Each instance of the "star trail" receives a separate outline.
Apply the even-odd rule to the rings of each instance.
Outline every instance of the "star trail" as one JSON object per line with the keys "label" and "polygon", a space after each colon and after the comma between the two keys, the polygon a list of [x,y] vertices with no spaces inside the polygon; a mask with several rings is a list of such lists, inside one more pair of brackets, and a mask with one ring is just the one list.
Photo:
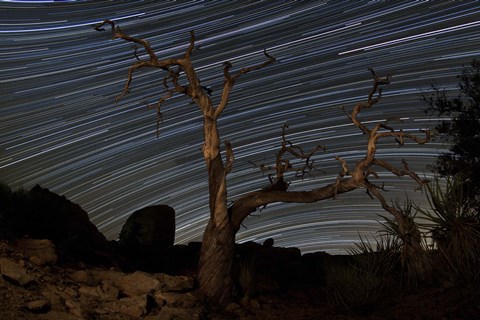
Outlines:
{"label": "star trail", "polygon": [[[163,92],[163,74],[158,70],[143,70],[134,76],[130,93],[115,103],[125,84],[128,68],[136,60],[132,44],[119,39],[112,41],[110,32],[95,32],[94,25],[108,18],[115,21],[125,33],[148,40],[160,59],[182,56],[189,43],[189,30],[195,30],[197,46],[192,59],[203,85],[213,90],[212,103],[218,103],[223,83],[223,62],[230,61],[234,70],[263,62],[265,49],[278,60],[276,64],[243,76],[235,83],[228,106],[219,122],[221,136],[232,143],[236,161],[228,178],[230,200],[268,185],[268,177],[252,164],[271,164],[280,145],[282,125],[288,122],[287,140],[310,150],[320,143],[328,149],[315,155],[315,165],[323,170],[301,180],[292,181],[291,190],[308,190],[334,181],[342,168],[334,156],[340,156],[352,165],[364,155],[367,138],[347,118],[341,107],[349,111],[357,103],[366,99],[372,84],[370,66],[379,75],[392,74],[392,84],[384,88],[382,100],[370,110],[362,111],[360,118],[369,128],[379,122],[413,133],[433,127],[438,119],[423,113],[420,96],[434,84],[456,94],[457,76],[465,65],[480,55],[480,3],[474,1],[188,1],[0,1],[0,180],[13,188],[41,185],[67,197],[88,212],[91,220],[108,239],[116,239],[127,217],[135,210],[152,204],[168,204],[176,210],[176,244],[200,240],[209,215],[207,173],[200,149],[203,141],[201,112],[186,96],[175,95],[162,106],[163,122],[156,138],[156,113],[146,105],[157,102]],[[274,204],[247,218],[237,236],[237,242],[260,241],[273,237],[277,246],[296,246],[305,253],[315,251],[342,252],[363,236],[369,237],[379,229],[379,215],[387,215],[376,200],[369,199],[364,190],[357,190],[332,199],[312,204]],[[393,140],[382,140],[378,146],[377,157],[399,166],[404,158],[419,175],[431,176],[427,166],[447,147],[439,139],[422,146],[409,142],[400,148]],[[385,183],[389,200],[409,198],[421,205],[426,205],[425,194],[413,191],[415,184],[408,178],[400,178],[380,170],[378,184]],[[139,49],[138,54],[142,59],[147,54]]]}

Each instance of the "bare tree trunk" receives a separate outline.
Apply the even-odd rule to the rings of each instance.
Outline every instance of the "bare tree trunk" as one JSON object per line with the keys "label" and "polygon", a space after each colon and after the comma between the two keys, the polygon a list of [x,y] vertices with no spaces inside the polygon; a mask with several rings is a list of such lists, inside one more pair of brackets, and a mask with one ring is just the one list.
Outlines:
{"label": "bare tree trunk", "polygon": [[231,271],[233,261],[235,254],[235,237],[236,231],[228,224],[222,227],[216,227],[211,218],[204,233],[200,256],[199,269],[199,273],[197,279],[200,292],[205,299],[209,302],[211,306],[221,306],[233,300],[233,295],[234,285]]}
{"label": "bare tree trunk", "polygon": [[[231,271],[235,252],[235,238],[236,230],[233,229],[228,212],[227,203],[227,199],[226,176],[234,159],[228,157],[230,145],[226,141],[227,154],[227,158],[224,165],[220,153],[220,142],[216,120],[212,115],[207,112],[204,116],[204,139],[203,154],[208,171],[209,191],[210,218],[203,237],[198,272],[198,283],[200,292],[202,296],[211,307],[222,306],[232,301],[234,285]],[[213,110],[210,108],[204,108],[207,110]]]}
{"label": "bare tree trunk", "polygon": [[[430,132],[422,130],[426,137],[422,138],[401,130],[395,130],[385,123],[379,123],[370,129],[356,117],[364,109],[369,109],[381,99],[381,86],[390,84],[390,76],[380,78],[370,69],[374,82],[367,101],[358,103],[351,112],[347,116],[368,138],[366,154],[364,158],[356,163],[353,169],[349,170],[346,161],[338,156],[334,156],[341,163],[341,170],[335,182],[309,191],[287,191],[289,185],[284,179],[284,172],[295,171],[303,178],[306,172],[314,168],[314,163],[311,158],[320,147],[309,153],[304,153],[300,147],[293,145],[285,139],[285,125],[282,134],[282,146],[276,160],[276,178],[271,180],[271,187],[258,191],[248,193],[237,199],[231,207],[227,208],[227,195],[226,176],[230,171],[234,160],[232,148],[229,142],[225,141],[226,159],[222,160],[220,153],[220,139],[217,127],[217,121],[228,104],[230,93],[237,79],[250,72],[261,69],[276,62],[275,58],[264,51],[266,59],[263,63],[245,67],[231,74],[232,63],[224,62],[224,82],[218,105],[214,107],[210,98],[211,90],[201,85],[191,61],[191,57],[195,47],[195,36],[193,31],[190,32],[190,42],[183,57],[159,60],[148,41],[125,34],[112,20],[107,19],[95,26],[95,30],[104,31],[103,25],[110,25],[113,38],[135,43],[134,56],[136,60],[128,70],[128,77],[123,90],[116,100],[129,93],[134,73],[143,68],[155,68],[166,72],[163,83],[165,92],[156,104],[147,107],[157,110],[157,135],[159,134],[158,127],[162,120],[161,105],[176,93],[188,95],[199,108],[204,118],[204,135],[203,156],[208,170],[210,217],[204,236],[201,252],[198,281],[201,292],[211,305],[222,305],[231,300],[233,291],[233,280],[231,274],[234,251],[235,235],[244,219],[259,208],[275,202],[288,202],[307,203],[325,200],[359,188],[366,188],[370,195],[378,198],[385,209],[394,215],[400,228],[406,229],[403,215],[389,206],[380,192],[384,188],[370,182],[367,178],[379,176],[372,166],[380,167],[398,176],[409,176],[421,185],[427,183],[409,169],[405,161],[403,169],[398,169],[387,162],[375,158],[377,142],[380,138],[393,138],[400,146],[407,139],[422,145],[430,140]],[[294,169],[292,162],[282,157],[289,154],[301,160],[305,163],[301,169]],[[141,59],[137,54],[137,45],[146,51],[148,59]],[[416,232],[413,239],[414,247],[419,248],[419,238]],[[184,75],[187,79],[188,84],[182,84],[179,77]]]}

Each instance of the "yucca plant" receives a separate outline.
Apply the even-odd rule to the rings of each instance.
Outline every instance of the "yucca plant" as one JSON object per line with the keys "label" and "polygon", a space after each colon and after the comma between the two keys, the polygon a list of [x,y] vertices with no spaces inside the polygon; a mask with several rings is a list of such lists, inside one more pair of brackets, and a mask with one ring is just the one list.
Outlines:
{"label": "yucca plant", "polygon": [[370,242],[359,234],[360,243],[355,243],[353,248],[348,249],[347,252],[354,257],[357,264],[360,268],[375,275],[380,278],[381,278],[390,273],[395,268],[399,261],[399,249],[400,245],[398,240],[399,239],[388,234],[384,235],[373,236],[374,243]]}
{"label": "yucca plant", "polygon": [[[379,233],[384,236],[392,237],[395,241],[398,252],[401,265],[401,276],[402,284],[408,287],[417,287],[419,281],[424,281],[431,270],[431,264],[427,254],[427,244],[425,234],[420,231],[420,227],[416,220],[418,210],[414,210],[412,202],[407,199],[405,202],[395,201],[393,205],[404,217],[403,221],[404,225],[403,232],[399,227],[395,219],[382,216],[384,222],[381,223],[382,227]],[[414,244],[420,239],[420,248]]]}
{"label": "yucca plant", "polygon": [[449,177],[442,179],[437,177],[427,187],[427,198],[430,206],[430,210],[418,209],[426,218],[429,222],[425,226],[429,231],[434,242],[439,252],[442,271],[453,281],[461,281],[467,283],[474,283],[478,284],[480,281],[480,215],[468,195],[463,179],[456,177]]}
{"label": "yucca plant", "polygon": [[326,264],[325,271],[326,287],[325,289],[327,301],[331,307],[341,311],[347,311],[353,313],[362,313],[372,307],[381,296],[384,291],[384,282],[385,276],[391,272],[398,263],[398,244],[395,238],[388,236],[373,236],[374,242],[370,242],[359,234],[360,241],[347,251],[352,257],[352,262],[342,264],[338,263]]}

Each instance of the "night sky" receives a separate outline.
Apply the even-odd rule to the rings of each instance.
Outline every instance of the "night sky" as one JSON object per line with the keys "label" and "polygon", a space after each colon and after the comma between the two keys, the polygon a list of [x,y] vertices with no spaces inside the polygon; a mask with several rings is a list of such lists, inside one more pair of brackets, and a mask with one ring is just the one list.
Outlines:
{"label": "night sky", "polygon": [[[176,95],[163,106],[163,123],[156,138],[156,111],[147,109],[146,104],[157,102],[163,92],[163,73],[156,69],[137,72],[131,86],[132,92],[115,104],[115,97],[122,92],[128,68],[135,60],[131,43],[111,39],[111,32],[94,32],[93,25],[107,18],[116,21],[125,33],[148,40],[160,59],[181,56],[188,45],[190,29],[195,31],[199,47],[192,59],[203,85],[213,89],[213,103],[218,102],[223,82],[223,62],[229,60],[235,69],[264,62],[264,49],[277,58],[277,64],[241,77],[233,89],[230,102],[219,123],[222,138],[232,143],[236,161],[228,179],[230,200],[268,185],[268,177],[250,162],[271,164],[280,145],[282,124],[288,123],[287,139],[308,150],[320,143],[328,148],[314,157],[316,165],[326,172],[292,182],[290,190],[306,190],[335,181],[341,169],[334,156],[342,156],[351,166],[364,155],[366,138],[349,120],[340,108],[351,110],[355,103],[366,99],[372,84],[370,66],[380,75],[392,74],[392,84],[384,89],[383,98],[373,109],[362,112],[360,119],[369,125],[388,120],[388,125],[415,133],[420,129],[433,127],[437,119],[423,113],[420,95],[435,84],[454,93],[461,67],[480,55],[480,3],[475,1],[262,1],[189,2],[157,1],[0,1],[0,180],[14,188],[40,185],[67,197],[88,212],[91,220],[108,239],[115,239],[128,216],[137,209],[154,204],[168,204],[176,210],[176,244],[200,240],[208,218],[207,173],[200,149],[203,141],[201,112],[187,96]],[[277,246],[298,246],[304,253],[314,251],[341,252],[359,239],[358,233],[368,236],[379,229],[378,215],[386,215],[376,200],[371,200],[363,189],[314,204],[274,204],[248,218],[237,236],[238,243],[250,240],[261,242],[272,236]],[[422,146],[410,142],[399,148],[393,140],[381,140],[376,156],[399,166],[403,157],[421,176],[431,176],[427,167],[446,147],[438,140]],[[426,203],[424,193],[412,191],[415,185],[409,178],[399,178],[380,170],[379,186],[384,181],[388,199],[404,199],[406,194],[421,205]],[[147,56],[139,50],[140,59]]]}

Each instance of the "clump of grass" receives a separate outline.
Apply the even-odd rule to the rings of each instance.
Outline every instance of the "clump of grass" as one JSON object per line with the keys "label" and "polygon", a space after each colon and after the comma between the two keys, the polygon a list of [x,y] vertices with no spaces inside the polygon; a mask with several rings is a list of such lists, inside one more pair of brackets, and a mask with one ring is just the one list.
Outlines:
{"label": "clump of grass", "polygon": [[251,257],[247,257],[243,258],[240,262],[239,278],[239,282],[242,293],[244,297],[249,297],[253,294],[255,283],[255,259],[253,255]]}
{"label": "clump of grass", "polygon": [[383,286],[382,280],[373,273],[362,266],[360,262],[354,262],[349,264],[331,264],[326,266],[325,270],[326,288],[325,286],[326,299],[330,306],[335,309],[355,313],[363,313],[369,310],[378,300],[382,294]]}
{"label": "clump of grass", "polygon": [[474,284],[478,285],[480,282],[480,213],[475,207],[473,200],[469,197],[463,179],[456,177],[449,177],[445,179],[435,178],[427,187],[427,197],[431,210],[425,210],[419,209],[424,215],[429,223],[425,225],[431,235],[439,254],[439,261],[438,266],[440,273],[447,277],[448,280],[459,283]]}

